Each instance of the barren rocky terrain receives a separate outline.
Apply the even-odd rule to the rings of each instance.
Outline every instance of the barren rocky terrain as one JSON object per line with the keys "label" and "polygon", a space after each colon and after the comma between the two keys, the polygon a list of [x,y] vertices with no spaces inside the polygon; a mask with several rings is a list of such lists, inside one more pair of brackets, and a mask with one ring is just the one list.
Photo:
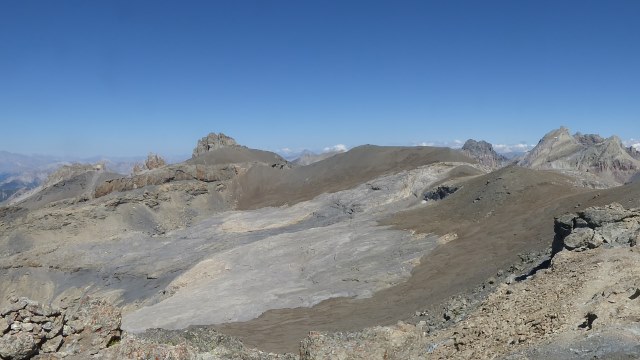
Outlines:
{"label": "barren rocky terrain", "polygon": [[4,307],[0,321],[0,358],[154,358],[249,359],[570,358],[638,356],[636,288],[638,221],[640,203],[637,160],[615,140],[558,130],[549,134],[519,163],[510,165],[485,142],[469,141],[462,152],[446,148],[361,146],[306,165],[288,162],[274,153],[246,148],[224,134],[211,134],[199,140],[189,161],[168,165],[153,156],[131,176],[118,175],[100,167],[67,166],[52,175],[41,187],[0,209],[0,307]]}

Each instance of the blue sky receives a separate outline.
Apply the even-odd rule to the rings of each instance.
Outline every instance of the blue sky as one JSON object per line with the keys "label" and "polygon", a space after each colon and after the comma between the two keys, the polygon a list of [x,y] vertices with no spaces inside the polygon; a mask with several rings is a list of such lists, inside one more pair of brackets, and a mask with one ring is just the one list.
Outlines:
{"label": "blue sky", "polygon": [[473,137],[499,144],[534,143],[548,131],[563,124],[574,131],[620,136],[624,139],[640,138],[640,0],[588,1],[363,1],[143,1],[28,1],[0,0],[0,151],[64,155],[136,155],[154,151],[166,154],[189,154],[197,139],[211,132],[223,132],[251,147],[265,149],[320,149],[337,144],[411,145],[421,143],[448,143]]}

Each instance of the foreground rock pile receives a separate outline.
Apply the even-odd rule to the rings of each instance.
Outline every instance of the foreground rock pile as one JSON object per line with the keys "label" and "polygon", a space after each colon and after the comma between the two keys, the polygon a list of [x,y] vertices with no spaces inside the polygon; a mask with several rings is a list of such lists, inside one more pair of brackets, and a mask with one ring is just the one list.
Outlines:
{"label": "foreground rock pile", "polygon": [[9,307],[1,311],[0,322],[0,359],[5,360],[36,359],[45,360],[64,358],[70,360],[99,359],[113,360],[122,359],[173,359],[177,360],[200,359],[232,359],[265,360],[278,359],[289,360],[298,359],[296,355],[282,355],[265,353],[255,349],[247,349],[241,341],[206,327],[198,327],[181,330],[170,330],[154,329],[141,334],[127,334],[120,330],[121,314],[119,309],[100,299],[85,297],[58,308],[43,304],[24,298],[13,298]]}
{"label": "foreground rock pile", "polygon": [[34,357],[41,359],[52,359],[73,356],[80,358],[85,358],[115,343],[120,337],[120,314],[119,310],[101,300],[86,298],[82,299],[68,307],[58,308],[47,305],[43,305],[25,298],[13,298],[11,304],[0,313],[0,331],[3,335],[0,339],[0,359],[28,359]]}

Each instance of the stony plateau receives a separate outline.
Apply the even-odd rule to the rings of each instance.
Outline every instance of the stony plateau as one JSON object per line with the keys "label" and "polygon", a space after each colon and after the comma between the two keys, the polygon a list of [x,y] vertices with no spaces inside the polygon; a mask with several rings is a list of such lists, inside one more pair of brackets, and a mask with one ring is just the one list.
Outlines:
{"label": "stony plateau", "polygon": [[107,172],[103,167],[76,165],[61,168],[37,189],[0,208],[0,304],[0,359],[53,358],[294,359],[576,358],[637,356],[638,271],[637,242],[640,231],[640,188],[637,159],[614,138],[569,133],[563,128],[550,133],[517,164],[509,164],[486,142],[468,141],[462,151],[445,148],[360,146],[306,165],[290,163],[274,153],[244,147],[226,135],[212,133],[198,141],[191,160],[171,165],[152,155],[131,176]]}

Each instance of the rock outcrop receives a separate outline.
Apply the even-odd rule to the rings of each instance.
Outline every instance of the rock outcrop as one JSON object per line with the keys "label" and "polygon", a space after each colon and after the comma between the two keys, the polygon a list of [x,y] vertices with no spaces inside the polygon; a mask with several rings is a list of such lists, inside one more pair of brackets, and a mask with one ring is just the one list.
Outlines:
{"label": "rock outcrop", "polygon": [[196,147],[194,148],[192,158],[199,156],[208,152],[214,150],[224,147],[233,146],[239,146],[234,139],[222,133],[218,134],[214,133],[211,133],[199,140]]}
{"label": "rock outcrop", "polygon": [[640,170],[640,161],[634,158],[623,145],[619,138],[615,136],[605,139],[597,135],[591,134],[585,135],[578,133],[572,136],[567,128],[563,127],[550,132],[544,136],[536,146],[517,164],[521,166],[536,169],[553,169],[577,175],[576,171],[592,182],[599,180],[600,184],[594,187],[616,186],[627,182],[634,174]]}
{"label": "rock outcrop", "polygon": [[166,160],[157,154],[149,153],[147,158],[143,164],[135,164],[133,168],[132,173],[135,175],[139,174],[147,170],[151,170],[156,169],[162,167],[166,165]]}
{"label": "rock outcrop", "polygon": [[591,207],[575,214],[566,214],[555,219],[555,226],[554,253],[564,249],[574,251],[583,251],[587,249],[593,249],[601,246],[612,247],[626,247],[635,246],[640,240],[640,209],[627,210],[619,204],[615,203],[604,207]]}
{"label": "rock outcrop", "polygon": [[120,310],[101,299],[86,297],[75,300],[68,304],[61,304],[60,308],[44,305],[23,297],[11,299],[10,305],[0,312],[0,360],[11,360],[36,359],[42,360],[59,359],[63,358],[77,360],[96,358],[111,360],[128,359],[230,359],[265,360],[275,359],[290,360],[298,359],[298,356],[291,354],[272,354],[246,348],[238,339],[220,333],[209,327],[198,327],[176,331],[156,329],[140,334],[127,334],[120,330],[121,318]]}
{"label": "rock outcrop", "polygon": [[630,146],[626,148],[626,149],[630,156],[637,160],[640,160],[640,152],[637,148],[633,146]]}
{"label": "rock outcrop", "polygon": [[119,340],[121,335],[120,326],[120,311],[102,300],[85,297],[72,304],[66,305],[62,308],[56,308],[48,305],[44,305],[26,298],[13,298],[10,305],[0,312],[0,358],[16,360],[33,358],[50,359],[71,356],[78,358],[87,358]]}
{"label": "rock outcrop", "polygon": [[442,200],[443,199],[456,192],[460,188],[451,184],[451,186],[447,185],[443,185],[428,191],[423,194],[423,199],[427,201],[431,200],[432,201]]}
{"label": "rock outcrop", "polygon": [[54,172],[48,176],[47,180],[43,183],[43,187],[49,187],[59,182],[68,180],[82,174],[93,171],[100,170],[104,170],[104,165],[100,164],[85,164],[75,163],[77,164],[64,165]]}
{"label": "rock outcrop", "polygon": [[606,139],[597,134],[583,134],[579,132],[578,131],[575,135],[574,133],[574,138],[581,144],[586,146],[590,146],[595,145],[601,143],[606,140]]}
{"label": "rock outcrop", "polygon": [[200,182],[211,183],[215,182],[220,183],[231,179],[237,176],[241,170],[238,166],[232,165],[197,165],[182,163],[152,170],[130,177],[125,177],[108,180],[98,185],[95,190],[95,197],[98,198],[114,192],[128,191],[151,185],[159,185],[176,181],[182,181],[195,180]]}
{"label": "rock outcrop", "polygon": [[492,144],[482,140],[478,141],[469,138],[464,144],[461,151],[468,156],[477,160],[478,163],[491,169],[496,169],[506,165],[508,163],[508,159],[504,156],[497,153],[493,148]]}

